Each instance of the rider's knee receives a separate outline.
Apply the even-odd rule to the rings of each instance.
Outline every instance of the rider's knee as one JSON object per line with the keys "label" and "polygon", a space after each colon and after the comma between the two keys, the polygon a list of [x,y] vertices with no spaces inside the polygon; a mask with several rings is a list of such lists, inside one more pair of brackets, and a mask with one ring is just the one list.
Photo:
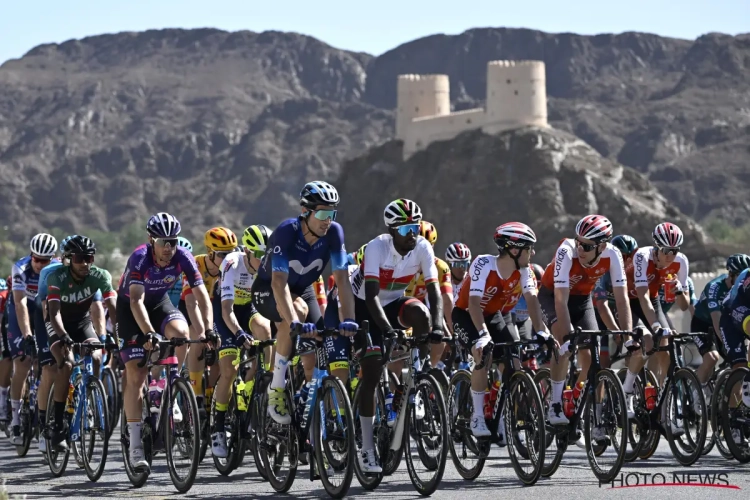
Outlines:
{"label": "rider's knee", "polygon": [[304,321],[308,314],[309,310],[307,305],[305,301],[300,298],[294,301],[293,306],[296,314],[300,321],[304,322]]}

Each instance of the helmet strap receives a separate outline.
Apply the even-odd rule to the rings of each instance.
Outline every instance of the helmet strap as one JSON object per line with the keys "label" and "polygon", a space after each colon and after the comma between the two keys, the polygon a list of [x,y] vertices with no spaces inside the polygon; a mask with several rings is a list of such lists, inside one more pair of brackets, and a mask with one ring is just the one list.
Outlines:
{"label": "helmet strap", "polygon": [[318,239],[322,238],[324,236],[316,234],[311,228],[308,221],[309,217],[312,212],[309,211],[302,214],[302,221],[307,229],[308,232]]}

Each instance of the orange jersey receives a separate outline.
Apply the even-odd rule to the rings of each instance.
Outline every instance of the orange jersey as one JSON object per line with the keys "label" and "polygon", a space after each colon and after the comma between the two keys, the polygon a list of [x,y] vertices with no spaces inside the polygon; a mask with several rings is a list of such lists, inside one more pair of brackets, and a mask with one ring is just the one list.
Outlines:
{"label": "orange jersey", "polygon": [[324,283],[322,276],[320,276],[316,282],[312,286],[319,306],[323,307],[327,305],[326,291]]}
{"label": "orange jersey", "polygon": [[626,279],[623,261],[620,252],[608,242],[598,261],[593,267],[584,267],[579,260],[576,242],[572,239],[563,239],[551,264],[547,266],[542,279],[542,285],[549,290],[556,288],[570,288],[570,295],[589,295],[594,289],[598,280],[609,270],[613,288],[626,286]]}
{"label": "orange jersey", "polygon": [[654,260],[656,248],[652,247],[642,247],[636,252],[633,259],[633,266],[629,269],[628,276],[628,289],[630,298],[637,298],[635,288],[648,287],[650,299],[658,297],[659,289],[666,283],[676,278],[681,284],[684,290],[688,290],[687,280],[689,273],[689,264],[685,255],[681,253],[677,254],[675,260],[665,268],[657,269]]}
{"label": "orange jersey", "polygon": [[468,311],[470,296],[481,296],[481,304],[484,315],[492,315],[498,312],[502,314],[510,313],[516,305],[522,294],[531,291],[536,294],[536,281],[533,271],[528,267],[513,271],[507,279],[502,278],[497,268],[497,257],[492,255],[479,255],[472,263],[464,278],[455,306]]}
{"label": "orange jersey", "polygon": [[[208,255],[204,254],[194,256],[199,271],[209,296],[209,299],[213,297],[215,287],[220,278],[220,272],[217,268],[217,272],[216,276],[210,274],[208,270],[206,260]],[[187,295],[192,293],[192,290],[188,282],[183,275],[183,285],[181,297],[183,301]]]}

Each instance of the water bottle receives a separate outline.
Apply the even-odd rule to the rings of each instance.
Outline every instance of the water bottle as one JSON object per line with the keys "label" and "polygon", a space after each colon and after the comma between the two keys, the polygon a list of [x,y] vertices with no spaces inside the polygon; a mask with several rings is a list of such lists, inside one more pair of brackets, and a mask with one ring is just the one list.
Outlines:
{"label": "water bottle", "polygon": [[30,407],[32,410],[36,407],[37,399],[37,394],[38,390],[39,382],[38,380],[35,380],[30,390],[29,399],[29,403]]}
{"label": "water bottle", "polygon": [[394,410],[394,404],[393,406],[394,398],[394,394],[390,392],[385,396],[385,408],[386,412],[387,424],[390,428],[394,425],[396,418],[397,414]]}
{"label": "water bottle", "polygon": [[69,388],[66,407],[67,413],[72,414],[74,413],[74,386],[71,382],[71,384],[69,384]]}
{"label": "water bottle", "polygon": [[573,392],[570,386],[566,386],[566,388],[563,392],[563,410],[566,417],[572,417],[575,412],[575,404],[573,400]]}
{"label": "water bottle", "polygon": [[644,394],[646,407],[649,411],[653,410],[656,406],[657,400],[657,392],[655,387],[649,382],[644,389]]}
{"label": "water bottle", "polygon": [[158,413],[159,411],[163,391],[166,386],[166,379],[162,379],[158,381],[154,380],[153,379],[149,385],[149,395],[150,409],[151,413]]}

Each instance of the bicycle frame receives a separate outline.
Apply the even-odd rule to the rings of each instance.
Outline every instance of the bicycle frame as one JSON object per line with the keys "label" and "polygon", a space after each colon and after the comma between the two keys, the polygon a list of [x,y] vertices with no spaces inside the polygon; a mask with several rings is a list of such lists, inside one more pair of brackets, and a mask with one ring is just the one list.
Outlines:
{"label": "bicycle frame", "polygon": [[[76,442],[80,439],[82,428],[83,416],[87,403],[86,388],[89,384],[90,380],[94,378],[93,361],[91,350],[103,348],[104,344],[80,344],[80,348],[85,349],[86,354],[75,361],[70,379],[74,386],[74,402],[76,391],[78,394],[78,401],[74,408],[74,412],[71,418],[70,429],[70,438],[72,442]],[[99,424],[101,428],[105,428],[106,423],[102,420],[107,418],[103,408],[97,407],[100,420]],[[79,369],[82,365],[83,369]],[[85,431],[90,429],[82,429]]]}

